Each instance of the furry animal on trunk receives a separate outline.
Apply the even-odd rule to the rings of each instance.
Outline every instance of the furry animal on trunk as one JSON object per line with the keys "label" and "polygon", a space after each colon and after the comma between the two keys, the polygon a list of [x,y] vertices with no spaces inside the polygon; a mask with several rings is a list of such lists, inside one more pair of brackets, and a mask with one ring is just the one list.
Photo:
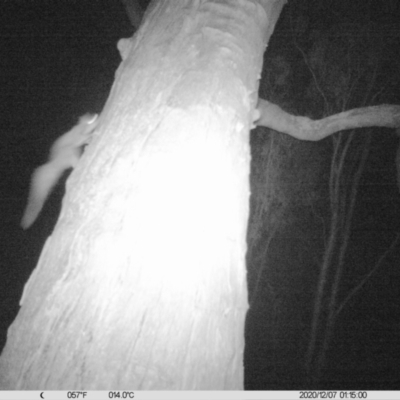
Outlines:
{"label": "furry animal on trunk", "polygon": [[79,160],[82,154],[84,146],[88,144],[97,125],[98,121],[98,114],[85,114],[79,118],[79,122],[69,131],[64,134],[55,141],[51,148],[48,162],[36,168],[32,175],[30,190],[26,207],[21,222],[22,229],[28,229],[34,222],[42,209],[47,198],[62,175],[67,169],[75,167]]}

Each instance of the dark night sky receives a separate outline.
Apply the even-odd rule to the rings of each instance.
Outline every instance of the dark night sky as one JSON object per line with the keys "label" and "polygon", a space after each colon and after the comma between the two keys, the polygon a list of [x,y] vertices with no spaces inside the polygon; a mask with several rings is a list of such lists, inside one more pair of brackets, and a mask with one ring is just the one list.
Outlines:
{"label": "dark night sky", "polygon": [[[0,261],[0,350],[5,342],[6,330],[18,311],[18,302],[24,284],[35,266],[46,237],[50,234],[56,221],[63,193],[63,181],[55,190],[34,226],[26,232],[21,230],[19,223],[28,192],[30,176],[34,168],[45,161],[51,143],[62,133],[69,129],[79,116],[87,112],[101,112],[114,79],[114,72],[121,61],[116,46],[118,38],[131,36],[133,32],[121,2],[117,0],[69,1],[59,1],[0,0],[0,169],[2,176],[0,187],[1,242]],[[344,17],[349,22],[364,20],[367,13],[375,23],[389,23],[393,26],[400,25],[400,6],[394,7],[397,2],[388,0],[382,1],[315,0],[306,2],[315,8],[309,12],[311,18],[320,28]],[[395,282],[400,283],[398,272],[392,267],[390,274],[397,274],[393,281],[389,275],[378,278],[379,292],[385,291],[390,292],[387,301],[392,303],[389,331],[395,332],[396,322],[392,320],[394,315],[400,316],[400,299],[399,288],[389,287]],[[391,134],[387,147],[379,147],[378,139],[371,162],[392,158],[398,141]],[[395,214],[375,206],[375,219],[380,212],[389,214],[383,219],[385,227],[391,230],[399,230],[399,224],[389,220],[395,215],[399,217],[399,205]],[[399,70],[399,53],[392,56],[393,65]],[[395,103],[400,104],[400,96],[398,92],[391,100]],[[400,29],[393,29],[392,35],[399,37]],[[400,326],[397,321],[397,333],[400,338]],[[382,167],[379,163],[374,166],[373,171]],[[387,197],[393,196],[393,187]],[[400,199],[388,200],[390,204]],[[386,150],[393,154],[388,158]],[[397,207],[392,205],[382,204],[386,207]],[[301,1],[292,2],[301,6]],[[399,264],[397,258],[392,265]]]}

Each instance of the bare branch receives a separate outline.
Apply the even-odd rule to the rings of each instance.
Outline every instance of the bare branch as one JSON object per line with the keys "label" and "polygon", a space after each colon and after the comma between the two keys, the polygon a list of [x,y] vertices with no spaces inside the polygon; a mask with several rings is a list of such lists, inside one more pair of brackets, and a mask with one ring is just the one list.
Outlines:
{"label": "bare branch", "polygon": [[336,132],[349,129],[376,126],[392,128],[400,128],[400,105],[389,105],[385,104],[381,105],[358,108],[335,114],[319,120],[313,120],[307,117],[291,115],[282,109],[277,105],[259,98],[258,109],[260,113],[260,118],[255,122],[259,126],[264,126],[289,135],[301,140],[316,141],[326,138]]}
{"label": "bare branch", "polygon": [[375,265],[351,291],[346,297],[340,306],[335,313],[334,318],[336,319],[345,306],[349,301],[353,297],[358,293],[359,293],[361,289],[364,285],[370,278],[381,266],[383,262],[387,256],[396,246],[399,243],[400,235],[398,234],[390,246],[381,256],[378,261]]}

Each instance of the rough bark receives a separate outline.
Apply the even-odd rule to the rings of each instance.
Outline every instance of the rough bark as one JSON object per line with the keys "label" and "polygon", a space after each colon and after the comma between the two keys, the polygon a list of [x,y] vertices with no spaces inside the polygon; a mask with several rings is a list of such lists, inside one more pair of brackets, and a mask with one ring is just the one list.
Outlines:
{"label": "rough bark", "polygon": [[249,187],[249,135],[264,49],[283,5],[283,1],[225,1],[166,0],[154,2],[136,36],[124,45],[124,60],[117,72],[115,84],[99,121],[99,128],[77,168],[69,179],[60,217],[53,234],[48,238],[37,266],[25,287],[19,314],[10,328],[6,346],[0,359],[0,388],[6,389],[242,389],[243,383],[244,321],[247,305],[245,261]]}
{"label": "rough bark", "polygon": [[280,132],[284,133],[301,140],[316,141],[323,139],[338,131],[365,127],[378,126],[392,128],[396,128],[400,126],[400,106],[396,105],[384,105],[372,106],[354,109],[343,112],[318,120],[313,120],[307,117],[292,115],[286,112],[277,105],[261,99],[260,98],[258,108],[260,117],[255,123],[260,126],[265,126]]}

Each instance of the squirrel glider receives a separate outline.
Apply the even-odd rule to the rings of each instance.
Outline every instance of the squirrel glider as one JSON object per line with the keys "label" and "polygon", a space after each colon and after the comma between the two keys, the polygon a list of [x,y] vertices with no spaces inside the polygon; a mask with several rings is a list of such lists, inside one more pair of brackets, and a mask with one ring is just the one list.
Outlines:
{"label": "squirrel glider", "polygon": [[[319,120],[313,120],[307,117],[291,115],[275,104],[259,98],[258,104],[253,116],[253,124],[260,126],[265,126],[301,140],[316,141],[323,139],[338,131],[371,126],[382,126],[390,128],[396,128],[400,137],[400,107],[395,105],[386,105],[372,106],[345,111]],[[27,205],[20,225],[25,229],[29,228],[36,219],[51,191],[65,170],[75,167],[81,156],[83,147],[89,143],[92,134],[98,123],[97,114],[86,114],[79,118],[78,124],[69,131],[56,140],[51,149],[49,161],[35,170],[32,176],[31,186]],[[399,190],[400,190],[400,145],[396,160]],[[122,39],[118,45],[122,55],[129,44],[127,39]]]}
{"label": "squirrel glider", "polygon": [[28,229],[34,222],[42,209],[47,198],[62,175],[68,168],[74,168],[77,164],[83,152],[83,147],[89,143],[92,134],[98,123],[98,114],[85,114],[79,118],[79,122],[69,131],[64,134],[55,141],[51,148],[48,162],[36,168],[32,175],[29,195],[27,204],[21,222],[22,229]]}

